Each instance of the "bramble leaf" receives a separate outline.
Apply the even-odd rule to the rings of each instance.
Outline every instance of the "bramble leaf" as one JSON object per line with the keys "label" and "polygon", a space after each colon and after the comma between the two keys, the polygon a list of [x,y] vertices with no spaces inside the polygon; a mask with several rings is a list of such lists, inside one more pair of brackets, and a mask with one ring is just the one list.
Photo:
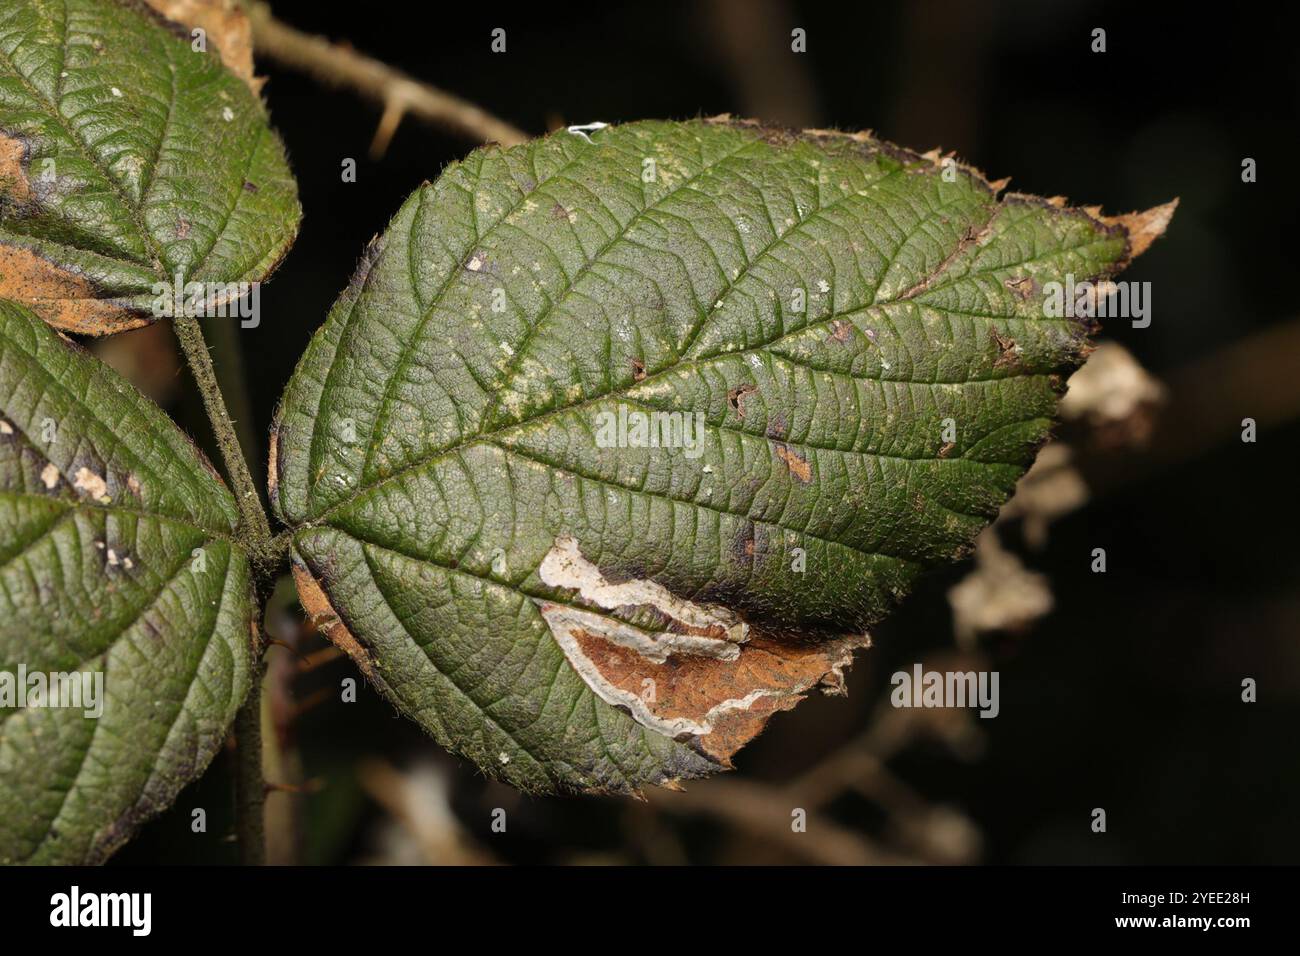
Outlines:
{"label": "bramble leaf", "polygon": [[685,123],[649,122],[550,136],[519,147],[480,149],[413,194],[373,246],[299,364],[277,415],[271,497],[290,527],[302,601],[391,701],[448,746],[522,789],[632,791],[647,782],[669,785],[722,768],[773,712],[791,707],[811,689],[840,690],[842,668],[865,637],[842,637],[884,617],[926,567],[963,557],[1047,437],[1064,378],[1088,350],[1086,323],[1044,314],[1047,282],[1108,277],[1128,262],[1130,228],[1162,229],[1171,208],[1122,221],[1028,196],[997,197],[1002,186],[935,154],[920,156],[860,134],[783,132],[725,118]]}
{"label": "bramble leaf", "polygon": [[249,561],[233,537],[237,514],[234,498],[189,441],[161,411],[104,364],[56,334],[27,308],[0,300],[0,863],[81,863],[102,861],[203,771],[220,745],[250,682],[253,615]]}
{"label": "bramble leaf", "polygon": [[272,273],[295,237],[301,211],[282,145],[268,125],[266,111],[244,80],[222,65],[214,33],[197,49],[190,32],[134,0],[14,0],[0,9],[0,296],[26,303],[51,324],[76,333],[105,334],[139,326],[175,310],[175,296],[161,299],[155,286],[202,282],[214,304],[226,302],[233,294],[211,286],[258,282]]}

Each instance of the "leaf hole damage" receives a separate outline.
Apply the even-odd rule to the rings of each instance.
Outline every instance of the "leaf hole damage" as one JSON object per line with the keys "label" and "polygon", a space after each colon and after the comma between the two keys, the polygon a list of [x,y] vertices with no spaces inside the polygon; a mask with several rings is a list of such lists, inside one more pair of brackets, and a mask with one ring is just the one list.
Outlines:
{"label": "leaf hole damage", "polygon": [[741,419],[745,418],[745,410],[743,406],[743,398],[757,391],[757,386],[748,383],[733,387],[727,390],[727,404]]}

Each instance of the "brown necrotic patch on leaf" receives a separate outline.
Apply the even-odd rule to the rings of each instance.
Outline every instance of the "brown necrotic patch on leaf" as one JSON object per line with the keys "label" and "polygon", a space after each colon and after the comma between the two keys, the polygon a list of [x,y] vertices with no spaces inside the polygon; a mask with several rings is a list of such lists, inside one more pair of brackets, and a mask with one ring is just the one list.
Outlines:
{"label": "brown necrotic patch on leaf", "polygon": [[23,141],[9,137],[0,131],[0,211],[6,203],[21,206],[31,201],[31,189],[25,166],[28,154],[26,145]]}
{"label": "brown necrotic patch on leaf", "polygon": [[840,343],[844,343],[850,340],[852,332],[852,324],[846,320],[836,319],[830,324],[830,334],[827,339]]}
{"label": "brown necrotic patch on leaf", "polygon": [[748,383],[730,388],[727,392],[727,402],[729,407],[736,412],[738,417],[743,419],[745,416],[745,410],[743,405],[743,401],[746,396],[757,391],[757,386]]}
{"label": "brown necrotic patch on leaf", "polygon": [[1036,284],[1031,276],[1022,276],[1009,278],[1004,281],[1004,285],[1011,291],[1022,299],[1028,299],[1037,291]]}
{"label": "brown necrotic patch on leaf", "polygon": [[994,369],[1000,369],[1015,366],[1019,357],[1018,346],[1014,339],[1009,336],[1004,336],[995,328],[990,328],[990,335],[998,350],[998,354],[993,364]]}
{"label": "brown necrotic patch on leaf", "polygon": [[549,586],[576,591],[579,598],[606,611],[651,609],[668,622],[663,630],[650,632],[605,613],[550,601],[537,601],[540,612],[571,666],[601,700],[624,711],[645,728],[686,743],[722,767],[730,767],[730,757],[761,731],[773,713],[792,708],[814,688],[831,694],[843,692],[843,668],[851,662],[853,651],[870,643],[865,635],[846,636],[815,644],[783,641],[749,627],[731,609],[686,601],[651,580],[632,580],[613,584],[582,554],[574,538],[559,537],[539,568],[539,577]]}
{"label": "brown necrotic patch on leaf", "polygon": [[1100,220],[1108,225],[1117,225],[1124,229],[1129,239],[1129,259],[1135,258],[1147,250],[1155,240],[1163,236],[1180,201],[1176,198],[1169,202],[1144,211],[1128,213],[1111,217],[1102,216]]}
{"label": "brown necrotic patch on leaf", "polygon": [[811,466],[808,461],[787,445],[777,443],[774,448],[777,456],[789,469],[792,475],[800,482],[806,484],[810,483],[812,478]]}
{"label": "brown necrotic patch on leaf", "polygon": [[62,267],[26,248],[0,243],[0,297],[24,303],[47,322],[59,329],[77,334],[100,335],[124,331],[145,325],[151,320],[147,314],[124,306],[110,299],[100,299],[93,285],[84,277]]}
{"label": "brown necrotic patch on leaf", "polygon": [[338,615],[321,585],[307,568],[296,562],[292,566],[293,578],[304,610],[310,620],[334,644],[348,655],[368,679],[383,689],[384,685],[380,679],[372,656],[353,635]]}
{"label": "brown necrotic patch on leaf", "polygon": [[581,614],[554,604],[542,603],[542,614],[570,664],[599,698],[625,712],[648,729],[686,743],[725,768],[734,754],[759,734],[773,713],[792,708],[816,687],[831,693],[843,692],[843,668],[851,662],[853,650],[870,642],[865,636],[846,637],[820,644],[785,643],[753,631],[748,641],[725,656],[680,645],[646,654],[639,645],[656,643],[651,636],[641,631],[634,641],[627,638],[638,629],[595,613]]}

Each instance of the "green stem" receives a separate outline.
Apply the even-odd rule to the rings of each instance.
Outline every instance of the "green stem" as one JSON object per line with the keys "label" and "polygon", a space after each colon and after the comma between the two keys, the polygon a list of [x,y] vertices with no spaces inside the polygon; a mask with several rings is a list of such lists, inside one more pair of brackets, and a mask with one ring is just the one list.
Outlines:
{"label": "green stem", "polygon": [[235,786],[236,829],[240,863],[244,865],[259,866],[265,864],[265,808],[266,788],[262,767],[263,757],[261,727],[261,706],[264,666],[260,659],[255,665],[248,696],[237,713],[235,721],[236,759]]}
{"label": "green stem", "polygon": [[[223,317],[200,319],[200,325],[214,362],[214,369],[219,389],[226,402],[245,461],[254,475],[264,474],[264,442],[257,432],[243,359],[239,323]],[[265,505],[264,482],[254,481],[260,502]]]}
{"label": "green stem", "polygon": [[239,509],[241,530],[245,534],[258,576],[264,580],[272,572],[270,527],[255,484],[251,476],[223,395],[217,381],[210,353],[198,320],[190,317],[181,317],[174,320],[177,337],[198,387]]}
{"label": "green stem", "polygon": [[[214,370],[212,358],[200,324],[195,318],[181,317],[174,320],[175,333],[201,395],[237,503],[240,529],[251,557],[259,606],[273,579],[277,567],[276,555],[284,550],[273,546],[269,523]],[[254,649],[255,660],[249,694],[235,717],[236,755],[235,778],[236,828],[241,862],[251,866],[265,863],[265,786],[261,732],[261,706],[264,666],[261,655],[265,644],[259,620],[259,636]]]}

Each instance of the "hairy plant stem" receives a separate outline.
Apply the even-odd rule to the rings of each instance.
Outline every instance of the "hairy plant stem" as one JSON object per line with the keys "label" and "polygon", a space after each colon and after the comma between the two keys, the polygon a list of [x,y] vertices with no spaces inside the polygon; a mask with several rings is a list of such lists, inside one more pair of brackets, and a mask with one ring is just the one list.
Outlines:
{"label": "hairy plant stem", "polygon": [[236,833],[240,864],[260,867],[265,863],[266,848],[265,831],[265,810],[266,788],[263,772],[263,758],[261,724],[262,718],[262,689],[264,665],[260,658],[256,661],[248,696],[237,713],[234,726],[236,746],[235,791]]}
{"label": "hairy plant stem", "polygon": [[[253,565],[255,595],[258,602],[258,618],[253,650],[254,663],[248,696],[235,717],[236,754],[235,775],[236,830],[241,864],[259,865],[265,862],[265,809],[266,787],[263,771],[262,722],[262,684],[265,670],[262,655],[266,642],[261,608],[287,549],[273,543],[269,522],[250,471],[218,381],[202,328],[196,318],[180,317],[174,320],[175,332],[205,407],[239,511],[239,530]],[[229,361],[237,361],[237,350],[231,346]]]}
{"label": "hairy plant stem", "polygon": [[261,585],[273,572],[270,526],[241,448],[238,437],[216,378],[211,356],[198,319],[178,316],[174,322],[177,337],[201,395],[239,510],[239,524]]}

